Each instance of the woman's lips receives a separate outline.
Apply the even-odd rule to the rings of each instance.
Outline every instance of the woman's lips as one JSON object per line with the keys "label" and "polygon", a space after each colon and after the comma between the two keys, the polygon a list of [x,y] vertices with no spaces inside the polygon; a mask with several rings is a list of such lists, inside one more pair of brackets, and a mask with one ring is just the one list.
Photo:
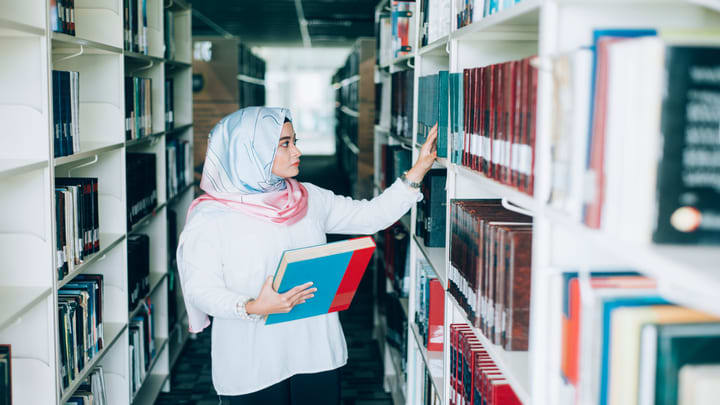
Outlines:
{"label": "woman's lips", "polygon": [[299,161],[294,163],[290,166],[299,166],[300,162]]}

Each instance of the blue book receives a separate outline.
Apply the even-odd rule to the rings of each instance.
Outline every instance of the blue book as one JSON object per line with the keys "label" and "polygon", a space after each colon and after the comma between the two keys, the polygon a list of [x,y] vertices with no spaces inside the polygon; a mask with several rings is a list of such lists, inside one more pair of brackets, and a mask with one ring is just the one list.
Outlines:
{"label": "blue book", "polygon": [[368,236],[338,242],[284,251],[275,274],[273,282],[273,287],[278,293],[282,294],[299,285],[309,282],[313,282],[313,287],[317,289],[313,298],[309,299],[304,303],[296,305],[289,313],[271,314],[266,317],[266,325],[291,321],[344,310],[349,307],[366,268],[375,249],[375,244],[372,238]]}
{"label": "blue book", "polygon": [[642,296],[608,297],[603,300],[602,307],[602,337],[601,360],[601,376],[599,393],[600,393],[599,405],[606,405],[608,401],[610,358],[611,314],[615,309],[623,307],[634,307],[656,305],[665,305],[670,304],[667,300],[655,295]]}

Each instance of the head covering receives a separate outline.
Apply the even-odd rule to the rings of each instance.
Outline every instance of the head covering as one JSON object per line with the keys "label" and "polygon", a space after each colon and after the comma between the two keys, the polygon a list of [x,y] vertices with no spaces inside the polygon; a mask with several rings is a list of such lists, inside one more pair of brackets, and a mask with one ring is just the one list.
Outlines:
{"label": "head covering", "polygon": [[216,201],[232,209],[276,223],[291,225],[303,218],[307,211],[307,191],[300,183],[293,179],[284,179],[271,172],[274,159],[285,118],[291,119],[290,110],[283,108],[249,107],[237,111],[223,118],[210,133],[209,142],[200,188],[207,193],[193,201],[188,212],[188,216],[195,206],[204,201]]}
{"label": "head covering", "polygon": [[[188,209],[186,225],[178,244],[177,257],[180,280],[184,288],[185,270],[183,258],[184,235],[204,221],[191,221],[194,208],[200,203],[213,202],[204,206],[203,211],[217,212],[229,209],[271,222],[289,226],[301,220],[307,213],[307,190],[295,179],[276,176],[271,171],[285,118],[291,120],[290,111],[284,108],[248,107],[237,111],[223,118],[211,131],[200,187],[206,194],[195,199]],[[198,333],[210,324],[208,316],[194,306],[185,298],[190,332]]]}

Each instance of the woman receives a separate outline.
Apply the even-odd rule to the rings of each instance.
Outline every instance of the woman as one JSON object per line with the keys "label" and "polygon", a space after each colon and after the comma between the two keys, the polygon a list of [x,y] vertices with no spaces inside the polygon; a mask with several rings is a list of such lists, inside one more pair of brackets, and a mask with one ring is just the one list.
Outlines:
{"label": "woman", "polygon": [[339,368],[347,362],[347,347],[337,313],[266,326],[262,320],[266,314],[286,312],[312,298],[315,290],[310,284],[301,285],[281,295],[274,291],[271,284],[280,256],[284,250],[326,243],[326,233],[372,234],[393,224],[422,196],[416,188],[436,158],[435,129],[422,147],[418,161],[405,175],[372,201],[356,201],[310,184],[297,182],[293,177],[298,175],[301,152],[297,148],[289,110],[280,108],[249,107],[224,117],[211,132],[200,188],[207,192],[191,204],[185,226],[180,238],[177,256],[191,333],[199,332],[210,324],[207,314],[214,318],[212,333],[212,374],[214,386],[223,404],[340,404]]}

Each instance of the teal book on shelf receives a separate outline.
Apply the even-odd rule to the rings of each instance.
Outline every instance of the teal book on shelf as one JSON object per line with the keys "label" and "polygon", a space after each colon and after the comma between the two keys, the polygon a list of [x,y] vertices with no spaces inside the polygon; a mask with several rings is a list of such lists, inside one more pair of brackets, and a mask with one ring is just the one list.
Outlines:
{"label": "teal book on shelf", "polygon": [[284,251],[280,261],[273,282],[274,289],[281,294],[299,285],[312,281],[314,286],[317,290],[312,298],[303,303],[296,306],[288,313],[268,315],[264,324],[268,325],[291,321],[344,310],[349,308],[358,286],[376,247],[372,237],[361,237],[338,242]]}

